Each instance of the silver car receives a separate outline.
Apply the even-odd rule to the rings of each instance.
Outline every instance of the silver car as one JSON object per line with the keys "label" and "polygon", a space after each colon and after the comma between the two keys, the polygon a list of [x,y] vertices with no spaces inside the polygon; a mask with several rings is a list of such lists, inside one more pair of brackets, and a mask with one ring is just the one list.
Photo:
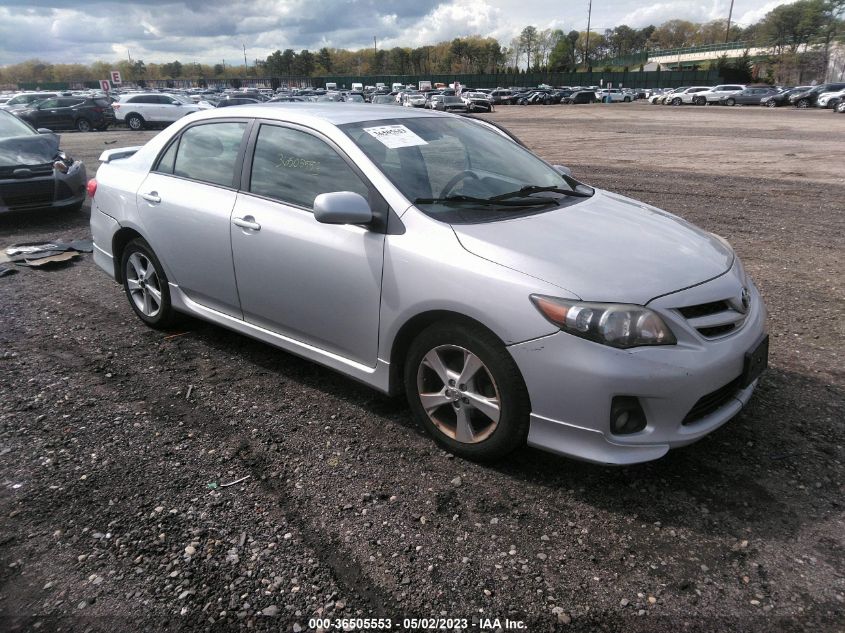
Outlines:
{"label": "silver car", "polygon": [[497,459],[524,444],[593,462],[623,464],[657,459],[671,448],[692,443],[733,418],[748,401],[767,362],[766,310],[757,290],[726,240],[647,204],[587,186],[571,177],[565,167],[549,165],[487,122],[442,113],[378,105],[271,104],[189,114],[141,147],[105,151],[93,190],[91,223],[97,264],[124,287],[131,308],[148,326],[168,327],[178,312],[188,313],[323,364],[388,394],[406,393],[414,416],[444,448],[471,459]]}

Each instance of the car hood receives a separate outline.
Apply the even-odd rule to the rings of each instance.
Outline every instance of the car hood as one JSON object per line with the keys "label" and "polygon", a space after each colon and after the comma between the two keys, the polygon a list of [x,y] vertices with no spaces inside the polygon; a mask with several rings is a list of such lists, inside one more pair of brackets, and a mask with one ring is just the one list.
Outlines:
{"label": "car hood", "polygon": [[35,165],[40,165],[54,161],[59,148],[59,137],[52,134],[34,134],[30,136],[11,137],[0,139],[0,167],[5,167]]}
{"label": "car hood", "polygon": [[645,304],[653,298],[696,285],[719,276],[729,270],[733,263],[734,255],[730,247],[719,238],[669,213],[625,197],[597,190],[591,198],[554,210],[505,221],[474,224],[453,224],[453,229],[465,249],[478,256],[561,287],[583,300]]}

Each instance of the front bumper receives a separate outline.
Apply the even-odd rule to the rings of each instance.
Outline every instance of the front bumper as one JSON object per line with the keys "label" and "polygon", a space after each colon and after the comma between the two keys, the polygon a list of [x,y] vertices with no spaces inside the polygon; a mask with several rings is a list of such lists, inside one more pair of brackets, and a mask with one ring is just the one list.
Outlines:
{"label": "front bumper", "polygon": [[21,179],[0,179],[0,211],[19,211],[67,207],[75,205],[84,200],[86,195],[87,175],[84,164],[80,161],[73,161],[66,174],[54,169],[53,174]]}
{"label": "front bumper", "polygon": [[[722,338],[706,339],[688,325],[674,307],[700,304],[718,300],[736,279],[729,273],[706,284],[652,301],[649,306],[659,312],[678,338],[678,345],[618,350],[561,332],[508,347],[526,382],[532,406],[528,444],[554,453],[603,464],[631,464],[660,458],[671,448],[687,445],[710,433],[734,417],[748,401],[756,385],[756,381],[744,389],[738,387],[723,399],[718,407],[692,422],[682,422],[702,398],[723,388],[742,375],[745,355],[765,332],[766,310],[758,291],[750,282],[751,302],[745,321],[737,330]],[[641,432],[615,436],[610,429],[611,402],[614,396],[635,396],[646,415],[647,425]]]}

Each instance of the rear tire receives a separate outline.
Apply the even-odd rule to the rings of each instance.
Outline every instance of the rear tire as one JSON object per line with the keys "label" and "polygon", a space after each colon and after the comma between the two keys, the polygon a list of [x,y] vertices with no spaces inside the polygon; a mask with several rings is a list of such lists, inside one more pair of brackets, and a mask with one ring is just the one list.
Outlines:
{"label": "rear tire", "polygon": [[145,125],[145,121],[140,115],[136,114],[130,114],[126,119],[126,124],[128,128],[134,131],[140,131],[144,129]]}
{"label": "rear tire", "polygon": [[697,97],[693,99],[693,104],[696,105],[701,106],[706,105],[706,99],[703,97]]}
{"label": "rear tire", "polygon": [[88,120],[81,116],[75,123],[76,129],[80,132],[90,132],[92,129],[92,125]]}
{"label": "rear tire", "polygon": [[159,260],[147,242],[140,237],[130,241],[124,249],[121,259],[121,279],[126,295],[133,310],[144,323],[155,329],[165,329],[172,325],[177,318],[171,304],[168,281]]}
{"label": "rear tire", "polygon": [[622,100],[626,103],[630,103],[631,102],[631,98],[630,97],[626,97]]}
{"label": "rear tire", "polygon": [[499,459],[525,444],[529,425],[530,403],[523,379],[513,359],[502,343],[491,333],[477,326],[440,321],[427,328],[412,342],[405,360],[405,388],[410,407],[416,419],[440,445],[450,452],[469,459],[483,461]]}

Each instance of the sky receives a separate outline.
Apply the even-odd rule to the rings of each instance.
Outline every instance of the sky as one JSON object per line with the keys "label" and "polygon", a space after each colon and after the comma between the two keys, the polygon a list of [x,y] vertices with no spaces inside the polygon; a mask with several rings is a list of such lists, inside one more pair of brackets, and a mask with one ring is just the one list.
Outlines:
{"label": "sky", "polygon": [[[54,63],[86,63],[130,58],[153,62],[184,62],[243,64],[245,45],[247,60],[264,59],[276,49],[362,48],[372,46],[375,35],[379,48],[425,45],[468,35],[494,36],[505,46],[526,25],[532,24],[541,29],[586,30],[588,0],[569,0],[557,3],[541,0],[180,0],[0,0],[0,66],[35,58]],[[645,5],[641,0],[593,0],[591,28],[600,31],[623,23],[638,28],[676,18],[701,22],[727,17],[730,0],[665,0]],[[753,23],[786,0],[735,0],[734,21],[743,25]]]}

